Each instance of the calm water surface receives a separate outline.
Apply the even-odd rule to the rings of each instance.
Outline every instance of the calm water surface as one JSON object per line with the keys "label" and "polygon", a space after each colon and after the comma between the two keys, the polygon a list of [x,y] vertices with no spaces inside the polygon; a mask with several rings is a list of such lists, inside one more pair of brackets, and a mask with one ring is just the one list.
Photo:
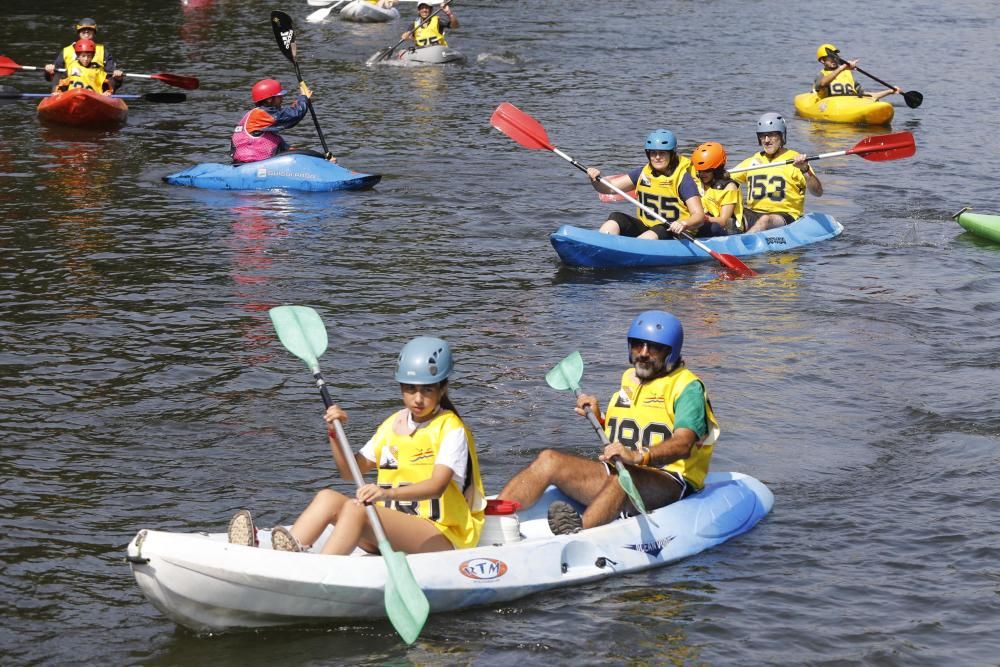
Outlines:
{"label": "calm water surface", "polygon": [[[134,102],[125,129],[95,135],[39,126],[29,101],[0,105],[0,532],[0,664],[532,664],[997,664],[1000,580],[996,531],[1000,385],[995,345],[1000,319],[1000,247],[969,237],[948,216],[963,205],[1000,213],[996,196],[996,9],[993,1],[838,3],[844,31],[824,13],[772,0],[757,2],[455,2],[461,25],[451,42],[470,57],[466,68],[364,68],[364,58],[397,40],[403,25],[305,24],[306,2],[285,3],[299,30],[301,64],[330,144],[346,166],[385,175],[372,193],[304,195],[215,193],[165,186],[160,177],[200,161],[225,161],[229,130],[247,106],[249,85],[266,75],[294,81],[267,24],[272,3],[228,0],[151,3],[128,0],[91,9],[127,70],[198,75],[203,86],[179,106]],[[453,343],[459,360],[453,396],[479,440],[487,488],[493,493],[543,446],[592,455],[597,446],[586,422],[573,416],[570,398],[545,387],[544,372],[574,349],[586,358],[585,388],[607,396],[626,361],[622,332],[636,311],[659,307],[676,313],[687,327],[686,359],[708,384],[725,432],[712,465],[758,476],[776,492],[775,512],[750,534],[673,566],[490,608],[433,616],[417,644],[406,648],[384,622],[201,638],[173,626],[144,600],[121,557],[138,528],[220,532],[234,508],[251,506],[265,525],[290,520],[332,475],[319,402],[304,367],[276,341],[265,311],[282,302],[312,305],[325,317],[332,344],[322,363],[334,394],[352,415],[349,432],[358,446],[399,399],[390,374],[397,349],[413,334],[439,334]],[[912,130],[919,148],[913,159],[880,163],[849,156],[816,163],[827,192],[808,207],[834,214],[847,228],[840,238],[793,253],[750,260],[761,277],[733,283],[710,264],[653,272],[597,273],[560,268],[547,237],[561,223],[597,226],[607,213],[581,174],[550,153],[524,150],[488,126],[489,114],[502,101],[512,101],[542,122],[554,143],[581,161],[617,173],[642,162],[641,139],[656,126],[673,128],[687,151],[707,139],[723,142],[735,160],[753,152],[756,116],[775,109],[790,119],[790,145],[808,153],[841,150],[880,130],[826,126],[795,118],[791,101],[815,76],[814,48],[830,40],[880,77],[925,94],[920,110],[899,106],[892,130]],[[70,38],[79,4],[13,0],[0,27],[0,50],[22,64],[42,65]],[[18,73],[3,80],[28,92],[45,90],[34,73]],[[318,144],[306,121],[286,136],[303,147]],[[125,92],[171,91],[160,83],[130,79]]]}

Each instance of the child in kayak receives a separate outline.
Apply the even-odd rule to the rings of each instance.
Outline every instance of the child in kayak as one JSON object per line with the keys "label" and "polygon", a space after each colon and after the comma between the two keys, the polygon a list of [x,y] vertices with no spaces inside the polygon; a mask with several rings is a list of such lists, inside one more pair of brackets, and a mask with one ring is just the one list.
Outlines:
{"label": "child in kayak", "polygon": [[[110,72],[111,86],[115,90],[121,86],[123,82],[124,72],[118,68],[115,60],[110,51],[104,43],[96,43],[97,23],[93,18],[83,18],[76,23],[77,41],[84,39],[94,41],[95,47],[92,63],[103,69],[106,74]],[[53,80],[56,70],[63,69],[69,71],[77,59],[74,42],[63,48],[51,64],[45,66],[44,75],[48,81]]]}
{"label": "child in kayak", "polygon": [[831,96],[849,96],[866,97],[877,100],[892,94],[897,94],[903,91],[899,88],[892,88],[874,93],[868,93],[855,81],[852,72],[857,66],[858,60],[846,61],[839,56],[839,49],[832,44],[822,44],[817,50],[817,59],[823,65],[823,69],[815,79],[813,88],[819,97],[823,98]]}
{"label": "child in kayak", "polygon": [[739,184],[729,176],[725,168],[727,155],[723,146],[715,142],[706,142],[697,147],[692,153],[691,162],[698,178],[698,184],[707,221],[704,225],[710,229],[707,235],[716,236],[742,233],[745,229],[743,218],[743,209]]}
{"label": "child in kayak", "polygon": [[112,94],[113,88],[103,67],[94,62],[95,50],[95,43],[89,39],[80,39],[73,46],[75,54],[75,58],[68,68],[66,77],[62,79],[55,85],[53,92],[63,92],[73,88],[82,88],[108,95]]}
{"label": "child in kayak", "polygon": [[[283,100],[288,91],[283,89],[280,83],[272,78],[258,81],[252,88],[251,94],[255,107],[246,113],[235,127],[231,139],[230,155],[235,163],[248,163],[267,159],[291,149],[280,134],[281,131],[296,126],[305,116],[308,111],[308,100],[313,94],[304,81],[299,84],[300,95],[288,107],[283,106]],[[321,157],[325,157],[322,153],[306,150],[297,150],[294,152]],[[330,162],[336,162],[336,158],[330,157]]]}
{"label": "child in kayak", "polygon": [[[733,172],[748,167],[765,166],[751,171],[732,173],[732,179],[746,185],[744,217],[749,232],[758,232],[792,223],[803,215],[806,191],[817,197],[823,194],[822,184],[806,160],[806,156],[786,147],[787,127],[785,120],[778,113],[770,112],[761,116],[757,123],[757,138],[762,150],[742,161]],[[794,159],[794,163],[767,167],[769,163],[780,163],[788,159]]]}
{"label": "child in kayak", "polygon": [[[663,223],[638,206],[635,217],[621,212],[612,213],[599,229],[601,233],[649,239],[669,239],[683,232],[698,236],[705,220],[700,192],[692,177],[690,160],[676,152],[677,142],[675,135],[670,130],[658,129],[648,135],[645,144],[647,164],[624,174],[605,179],[624,192],[635,190],[638,201],[659,213],[667,222]],[[615,192],[600,181],[601,171],[590,167],[587,171],[593,186],[600,193],[609,194]]]}
{"label": "child in kayak", "polygon": [[[395,377],[400,384],[404,408],[383,421],[366,445],[354,457],[362,474],[377,468],[377,480],[358,489],[352,498],[328,488],[321,490],[289,530],[279,526],[272,530],[272,545],[275,550],[304,551],[332,524],[335,528],[321,549],[323,554],[349,555],[357,546],[371,553],[378,553],[377,541],[366,515],[365,503],[374,505],[386,534],[394,549],[410,554],[472,547],[477,545],[484,521],[485,499],[474,441],[447,395],[448,379],[454,366],[450,346],[439,338],[417,337],[406,344],[399,355]],[[333,456],[343,478],[353,479],[337,438],[334,421],[347,422],[347,413],[334,404],[324,414]],[[255,530],[249,510],[240,510],[229,524],[229,542],[255,547]]]}
{"label": "child in kayak", "polygon": [[458,19],[454,15],[448,6],[447,2],[443,3],[442,8],[443,15],[431,16],[431,5],[426,2],[420,2],[417,6],[418,18],[414,20],[413,27],[409,31],[402,33],[401,40],[413,39],[416,48],[420,48],[437,45],[444,46],[448,45],[445,39],[445,31],[459,27]]}

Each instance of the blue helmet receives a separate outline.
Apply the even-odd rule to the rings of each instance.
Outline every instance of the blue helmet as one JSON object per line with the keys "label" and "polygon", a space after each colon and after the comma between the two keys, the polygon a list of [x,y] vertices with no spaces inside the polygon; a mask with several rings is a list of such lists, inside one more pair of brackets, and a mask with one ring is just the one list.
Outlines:
{"label": "blue helmet", "polygon": [[447,342],[439,338],[421,336],[413,339],[404,346],[399,355],[394,379],[403,384],[424,385],[436,384],[448,378],[453,369],[453,360],[450,348]]}
{"label": "blue helmet", "polygon": [[757,134],[759,144],[761,139],[761,134],[772,132],[780,132],[783,144],[787,142],[787,124],[780,114],[773,112],[762,114],[757,123]]}
{"label": "blue helmet", "polygon": [[657,343],[668,346],[670,350],[666,360],[667,367],[671,368],[680,360],[683,341],[683,329],[680,320],[667,312],[655,310],[651,310],[639,314],[633,321],[627,333],[627,338]]}
{"label": "blue helmet", "polygon": [[645,150],[668,150],[672,151],[676,149],[677,143],[676,137],[671,131],[664,129],[656,129],[647,136],[645,144]]}

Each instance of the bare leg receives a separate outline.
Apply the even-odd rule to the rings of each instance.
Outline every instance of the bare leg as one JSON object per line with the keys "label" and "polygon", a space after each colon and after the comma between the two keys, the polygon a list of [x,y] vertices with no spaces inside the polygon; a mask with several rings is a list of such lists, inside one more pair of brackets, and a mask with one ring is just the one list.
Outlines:
{"label": "bare leg", "polygon": [[291,528],[291,532],[301,545],[312,545],[329,524],[338,524],[338,518],[345,504],[350,503],[351,499],[344,495],[330,489],[323,489],[317,493],[313,500],[300,515]]}
{"label": "bare leg", "polygon": [[602,225],[599,230],[600,233],[615,235],[620,235],[621,232],[619,224],[615,221],[610,219],[605,221]]}
{"label": "bare leg", "polygon": [[[632,466],[627,467],[648,510],[657,509],[679,500],[682,489],[681,485],[671,476],[657,469]],[[623,509],[628,508],[634,512],[638,512],[631,505],[615,474],[608,475],[599,493],[588,506],[582,517],[583,529],[606,524],[615,519]]]}
{"label": "bare leg", "polygon": [[[418,553],[451,550],[454,546],[429,520],[416,516],[379,506],[376,510],[388,539],[394,550],[398,550],[407,553]],[[373,551],[377,550],[377,541],[374,533],[369,524],[366,510],[363,505],[350,501],[341,508],[339,520],[331,536],[324,545],[322,553],[329,554],[348,555],[359,545],[366,550]]]}
{"label": "bare leg", "polygon": [[659,236],[653,230],[648,230],[639,235],[637,238],[643,239],[654,240],[659,240]]}
{"label": "bare leg", "polygon": [[526,508],[535,504],[549,485],[555,485],[565,494],[583,504],[589,505],[601,491],[608,478],[605,466],[601,463],[566,454],[550,449],[546,449],[539,453],[535,460],[511,479],[498,496],[499,499],[516,501]]}
{"label": "bare leg", "polygon": [[750,233],[764,231],[774,228],[780,227],[785,225],[785,221],[782,216],[774,214],[767,214],[760,216],[753,226],[747,231]]}

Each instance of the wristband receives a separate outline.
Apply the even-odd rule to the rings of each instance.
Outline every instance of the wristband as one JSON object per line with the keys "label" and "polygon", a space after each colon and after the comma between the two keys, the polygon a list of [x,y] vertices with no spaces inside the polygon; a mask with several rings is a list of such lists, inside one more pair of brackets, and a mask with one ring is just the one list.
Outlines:
{"label": "wristband", "polygon": [[651,459],[651,449],[646,449],[643,454],[641,464],[643,466],[649,466]]}

